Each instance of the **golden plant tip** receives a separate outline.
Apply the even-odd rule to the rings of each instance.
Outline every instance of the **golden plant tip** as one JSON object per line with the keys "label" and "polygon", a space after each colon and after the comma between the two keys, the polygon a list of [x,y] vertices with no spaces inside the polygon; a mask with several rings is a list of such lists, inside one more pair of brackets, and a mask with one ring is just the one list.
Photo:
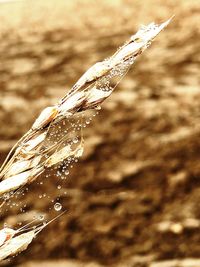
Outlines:
{"label": "golden plant tip", "polygon": [[163,28],[167,27],[172,20],[175,16],[176,15],[172,15],[169,19],[161,24],[162,26],[163,24]]}

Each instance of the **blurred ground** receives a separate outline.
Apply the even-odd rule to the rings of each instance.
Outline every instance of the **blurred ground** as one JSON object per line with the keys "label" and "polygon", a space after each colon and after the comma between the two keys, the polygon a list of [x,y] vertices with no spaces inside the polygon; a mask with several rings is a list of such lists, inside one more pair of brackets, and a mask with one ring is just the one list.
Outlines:
{"label": "blurred ground", "polygon": [[[200,131],[199,121],[200,107],[200,50],[200,29],[199,25],[200,11],[200,1],[168,0],[164,1],[160,0],[136,1],[132,0],[102,1],[52,1],[23,1],[0,5],[0,157],[1,163],[11,147],[30,126],[43,107],[57,102],[88,67],[110,55],[142,24],[146,24],[152,21],[161,22],[176,14],[175,18],[169,27],[160,34],[149,50],[142,55],[114,93],[104,104],[102,110],[91,125],[85,132],[85,155],[81,162],[75,165],[66,183],[67,195],[60,193],[63,206],[68,212],[42,232],[26,251],[6,264],[12,266],[34,267],[39,266],[94,267],[103,266],[134,267],[200,267],[200,177],[199,157],[200,145],[199,137]],[[50,204],[48,198],[38,198],[38,192],[49,192],[56,195],[57,177],[51,176],[42,187],[35,183],[24,197],[27,212],[40,210],[48,212]],[[7,215],[9,220],[17,218],[13,209]]]}

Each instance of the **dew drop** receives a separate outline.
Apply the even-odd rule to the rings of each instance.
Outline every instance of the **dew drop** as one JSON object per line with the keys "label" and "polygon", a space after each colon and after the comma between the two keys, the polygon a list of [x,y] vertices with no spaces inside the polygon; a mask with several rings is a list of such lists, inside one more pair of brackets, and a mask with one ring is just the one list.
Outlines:
{"label": "dew drop", "polygon": [[65,175],[69,175],[69,170],[66,170],[65,173]]}
{"label": "dew drop", "polygon": [[5,193],[3,196],[4,200],[5,200],[9,199],[10,195],[9,193]]}
{"label": "dew drop", "polygon": [[73,140],[73,143],[76,143],[74,144],[78,143],[78,138],[76,136]]}
{"label": "dew drop", "polygon": [[101,106],[97,105],[95,108],[95,110],[101,110]]}
{"label": "dew drop", "polygon": [[62,209],[62,205],[58,202],[57,201],[54,205],[54,209],[57,211],[60,211]]}
{"label": "dew drop", "polygon": [[42,219],[43,221],[45,216],[44,215],[40,215],[39,214],[38,219],[42,221]]}

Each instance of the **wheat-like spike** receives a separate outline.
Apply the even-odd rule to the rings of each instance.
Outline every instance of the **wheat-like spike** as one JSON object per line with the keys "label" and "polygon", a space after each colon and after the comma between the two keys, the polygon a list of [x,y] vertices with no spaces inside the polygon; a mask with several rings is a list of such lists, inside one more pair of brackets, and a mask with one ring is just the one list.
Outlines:
{"label": "wheat-like spike", "polygon": [[[0,261],[4,261],[3,260],[11,257],[27,249],[28,246],[37,235],[38,234],[51,223],[57,219],[65,213],[67,211],[64,211],[49,221],[43,224],[33,226],[29,229],[26,229],[26,226],[30,224],[25,225],[25,228],[23,226],[20,230],[16,230],[9,228],[5,228],[1,230],[0,231]],[[26,234],[21,232],[26,231]]]}
{"label": "wheat-like spike", "polygon": [[[169,24],[171,19],[159,25],[152,23],[145,27],[144,26],[134,35],[111,57],[92,66],[77,82],[70,91],[57,105],[44,109],[34,123],[32,127],[17,143],[8,155],[0,170],[0,197],[5,193],[12,192],[33,181],[46,169],[70,157],[81,157],[83,150],[83,140],[81,137],[76,146],[70,141],[70,134],[73,128],[69,122],[68,129],[68,133],[58,141],[53,143],[48,144],[49,135],[53,135],[53,129],[57,127],[59,123],[69,121],[79,113],[99,106],[113,91],[116,86],[127,72],[138,56],[150,45],[153,40],[159,33],[163,29]],[[36,235],[50,223],[58,217],[58,216],[45,225],[29,230],[25,233],[21,233],[20,230],[14,230],[7,228],[0,230],[0,261],[12,256],[26,249]]]}
{"label": "wheat-like spike", "polygon": [[[52,166],[65,159],[72,156],[76,157],[82,148],[79,143],[75,148],[68,140],[68,134],[63,138],[54,144],[44,145],[50,132],[61,122],[72,119],[78,113],[93,109],[101,104],[104,100],[110,96],[116,86],[132,65],[137,57],[148,47],[161,30],[165,28],[169,23],[171,19],[159,25],[152,23],[143,27],[134,35],[111,57],[95,64],[81,77],[66,96],[62,98],[59,103],[51,107],[44,109],[34,123],[32,127],[20,140],[9,155],[4,163],[0,173],[0,197],[5,193],[9,193],[33,181],[41,173],[47,168]],[[70,135],[71,128],[69,126],[68,131]]]}

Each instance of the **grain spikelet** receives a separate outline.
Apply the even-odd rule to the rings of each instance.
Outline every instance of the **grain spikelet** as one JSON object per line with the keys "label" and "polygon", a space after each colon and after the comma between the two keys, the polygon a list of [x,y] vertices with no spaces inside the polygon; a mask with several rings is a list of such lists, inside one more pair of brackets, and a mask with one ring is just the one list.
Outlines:
{"label": "grain spikelet", "polygon": [[76,157],[82,155],[83,146],[80,148],[70,146],[68,139],[70,135],[73,131],[73,127],[69,126],[61,141],[53,143],[49,141],[49,137],[55,136],[55,129],[59,128],[60,123],[64,122],[68,119],[74,117],[81,112],[93,109],[100,105],[106,98],[108,98],[118,84],[133,64],[135,60],[142,52],[148,48],[151,43],[161,30],[165,28],[169,23],[171,19],[159,25],[152,23],[139,29],[139,31],[134,35],[120,48],[109,58],[95,64],[85,72],[72,88],[67,95],[62,98],[58,104],[44,109],[34,123],[32,127],[20,140],[10,152],[0,171],[0,197],[3,193],[12,191],[34,180],[45,168],[50,167],[72,156]]}

